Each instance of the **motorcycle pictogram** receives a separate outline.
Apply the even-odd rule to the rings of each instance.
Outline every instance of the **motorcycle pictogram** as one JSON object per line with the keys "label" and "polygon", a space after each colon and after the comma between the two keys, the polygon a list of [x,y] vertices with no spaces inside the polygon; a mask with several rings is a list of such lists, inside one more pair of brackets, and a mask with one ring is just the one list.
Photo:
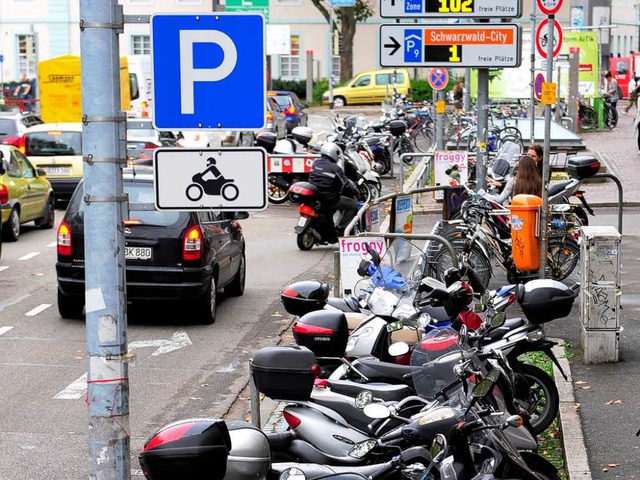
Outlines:
{"label": "motorcycle pictogram", "polygon": [[239,188],[234,184],[234,180],[225,178],[216,166],[216,160],[211,157],[207,159],[207,167],[204,171],[194,174],[192,178],[193,183],[186,188],[186,195],[188,199],[195,202],[201,199],[204,193],[208,195],[221,195],[226,201],[234,201],[239,196]]}

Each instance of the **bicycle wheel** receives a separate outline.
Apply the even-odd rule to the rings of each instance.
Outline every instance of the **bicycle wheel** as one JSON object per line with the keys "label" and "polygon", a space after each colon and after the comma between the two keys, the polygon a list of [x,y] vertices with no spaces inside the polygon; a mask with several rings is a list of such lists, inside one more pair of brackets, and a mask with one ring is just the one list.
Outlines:
{"label": "bicycle wheel", "polygon": [[[505,145],[510,143],[515,146],[513,151],[518,150],[521,155],[524,150],[524,146],[521,137],[517,136],[508,135],[508,136],[503,137],[498,140],[498,150],[500,151]],[[509,151],[512,151],[510,147]]]}
{"label": "bicycle wheel", "polygon": [[[473,246],[469,254],[468,259],[469,264],[477,275],[482,285],[485,289],[488,287],[492,273],[492,269],[490,261],[479,247]],[[429,266],[429,275],[432,277],[444,282],[444,272],[449,268],[453,267],[453,263],[450,251],[443,246],[434,256],[432,261]],[[453,242],[454,249],[458,258],[463,254],[466,242]]]}
{"label": "bicycle wheel", "polygon": [[596,111],[590,107],[583,107],[581,114],[581,121],[583,129],[592,129],[596,127],[597,123],[597,118]]}
{"label": "bicycle wheel", "polygon": [[505,126],[500,129],[498,133],[498,137],[501,139],[508,137],[514,136],[519,138],[522,139],[522,134],[518,128],[514,126]]}
{"label": "bicycle wheel", "polygon": [[580,260],[580,249],[577,243],[566,238],[560,239],[555,239],[551,238],[548,243],[547,258],[547,277],[559,281],[568,280],[568,283],[578,283],[580,280],[580,271],[577,267]]}
{"label": "bicycle wheel", "polygon": [[433,129],[426,127],[420,127],[411,134],[411,140],[415,148],[420,152],[425,153],[429,151],[434,143],[434,137],[435,137]]}
{"label": "bicycle wheel", "polygon": [[604,112],[605,116],[604,120],[606,128],[613,129],[617,126],[618,118],[617,110],[611,105],[606,104]]}

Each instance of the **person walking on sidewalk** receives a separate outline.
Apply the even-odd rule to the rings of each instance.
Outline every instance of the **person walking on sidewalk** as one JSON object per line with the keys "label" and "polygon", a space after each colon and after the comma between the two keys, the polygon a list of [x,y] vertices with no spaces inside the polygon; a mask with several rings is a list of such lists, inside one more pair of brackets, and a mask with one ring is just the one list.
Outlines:
{"label": "person walking on sidewalk", "polygon": [[636,103],[638,98],[638,94],[640,89],[640,77],[634,76],[630,81],[628,87],[628,103],[624,110],[626,114],[633,107],[637,107]]}
{"label": "person walking on sidewalk", "polygon": [[605,75],[605,87],[604,96],[609,102],[614,110],[617,108],[617,103],[619,99],[619,89],[617,80],[612,75],[611,71],[607,71]]}

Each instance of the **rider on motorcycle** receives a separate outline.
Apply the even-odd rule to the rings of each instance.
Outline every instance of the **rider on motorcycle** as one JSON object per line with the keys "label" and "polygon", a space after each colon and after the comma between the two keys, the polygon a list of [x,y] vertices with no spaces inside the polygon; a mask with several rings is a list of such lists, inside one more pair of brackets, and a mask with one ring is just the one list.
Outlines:
{"label": "rider on motorcycle", "polygon": [[358,193],[358,188],[352,181],[347,178],[341,167],[337,164],[340,154],[340,148],[334,143],[330,142],[326,142],[321,146],[320,157],[313,162],[312,169],[309,175],[309,182],[317,187],[324,207],[332,214],[339,209],[343,213],[337,227],[341,234],[355,216],[358,209],[358,205],[355,199],[342,195],[343,192],[356,196]]}

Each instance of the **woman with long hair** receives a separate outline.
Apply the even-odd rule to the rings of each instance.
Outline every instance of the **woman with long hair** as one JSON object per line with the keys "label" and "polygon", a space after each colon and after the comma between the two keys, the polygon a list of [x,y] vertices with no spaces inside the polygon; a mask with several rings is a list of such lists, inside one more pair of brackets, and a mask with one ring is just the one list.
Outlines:
{"label": "woman with long hair", "polygon": [[498,195],[487,194],[481,195],[486,199],[502,204],[508,202],[513,195],[522,194],[529,194],[539,196],[542,194],[542,180],[537,168],[535,160],[530,155],[523,155],[518,164],[518,169],[516,175],[508,180],[502,192]]}

